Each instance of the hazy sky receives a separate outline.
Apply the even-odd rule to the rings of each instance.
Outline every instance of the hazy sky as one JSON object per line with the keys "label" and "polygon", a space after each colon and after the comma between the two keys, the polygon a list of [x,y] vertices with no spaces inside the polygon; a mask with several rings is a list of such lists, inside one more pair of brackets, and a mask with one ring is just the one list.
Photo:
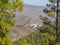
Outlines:
{"label": "hazy sky", "polygon": [[22,0],[25,2],[23,3],[29,4],[41,6],[44,6],[48,3],[50,2],[47,0]]}

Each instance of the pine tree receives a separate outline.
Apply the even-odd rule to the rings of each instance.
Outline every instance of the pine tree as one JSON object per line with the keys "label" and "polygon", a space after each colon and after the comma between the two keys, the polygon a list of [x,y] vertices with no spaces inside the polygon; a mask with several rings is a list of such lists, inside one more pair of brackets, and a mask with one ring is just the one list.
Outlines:
{"label": "pine tree", "polygon": [[[47,4],[47,7],[49,8],[45,8],[43,11],[46,13],[47,13],[48,16],[51,17],[52,20],[54,17],[55,21],[52,22],[49,18],[44,16],[40,16],[40,17],[43,21],[44,25],[46,25],[46,24],[54,28],[55,36],[56,36],[55,39],[56,37],[55,43],[60,43],[60,39],[59,41],[60,37],[60,25],[59,27],[60,23],[59,25],[60,21],[60,14],[59,16],[60,12],[59,1],[60,0],[50,0],[48,1],[52,4]],[[44,17],[44,21],[43,18],[42,17]],[[50,30],[50,29],[49,28],[49,30]],[[52,29],[51,30],[52,32]],[[53,35],[53,34],[52,33],[52,35]]]}
{"label": "pine tree", "polygon": [[23,9],[23,2],[20,0],[0,0],[0,45],[12,45],[12,43],[10,39],[11,38],[9,38],[7,33],[9,32],[10,28],[10,27],[15,25],[15,21],[13,19],[15,16],[14,12],[16,11],[16,7],[17,9],[18,7],[21,12]]}

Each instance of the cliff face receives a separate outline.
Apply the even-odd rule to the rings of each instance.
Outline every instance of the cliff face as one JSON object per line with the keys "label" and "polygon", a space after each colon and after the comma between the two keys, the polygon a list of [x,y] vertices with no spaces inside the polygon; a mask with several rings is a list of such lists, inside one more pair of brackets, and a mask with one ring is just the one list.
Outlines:
{"label": "cliff face", "polygon": [[26,5],[24,5],[24,9],[21,13],[18,8],[16,11],[16,17],[14,18],[16,22],[17,25],[15,27],[11,27],[11,31],[8,33],[12,41],[16,40],[22,37],[23,36],[27,35],[35,30],[31,28],[30,25],[32,24],[36,25],[34,24],[42,25],[42,22],[39,17],[41,15],[46,15],[43,11],[43,9],[46,7],[42,7],[31,5],[24,4]]}

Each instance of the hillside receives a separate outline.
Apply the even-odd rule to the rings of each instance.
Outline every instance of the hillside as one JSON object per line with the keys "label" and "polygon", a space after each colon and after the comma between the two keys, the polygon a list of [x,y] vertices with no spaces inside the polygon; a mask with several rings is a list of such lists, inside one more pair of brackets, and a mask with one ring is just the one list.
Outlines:
{"label": "hillside", "polygon": [[18,9],[17,8],[16,14],[17,16],[21,16],[22,15],[27,16],[35,20],[37,24],[41,24],[41,21],[39,17],[41,15],[46,15],[43,11],[43,9],[46,7],[42,6],[41,7],[39,6],[31,5],[25,4],[24,6],[24,10],[21,12],[20,13]]}
{"label": "hillside", "polygon": [[15,13],[16,13],[16,17],[14,18],[16,22],[17,25],[15,27],[11,27],[11,31],[8,33],[12,41],[13,41],[22,37],[23,36],[27,35],[35,30],[31,28],[30,25],[35,24],[42,25],[42,22],[39,17],[41,13],[41,15],[46,15],[43,11],[43,9],[46,7],[42,7],[31,5],[24,4],[26,5],[24,5],[24,9],[21,13],[18,8]]}

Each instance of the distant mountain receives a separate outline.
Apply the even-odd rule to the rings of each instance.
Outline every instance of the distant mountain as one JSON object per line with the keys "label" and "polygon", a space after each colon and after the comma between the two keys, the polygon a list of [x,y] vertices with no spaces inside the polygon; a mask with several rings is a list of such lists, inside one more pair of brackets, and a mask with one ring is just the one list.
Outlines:
{"label": "distant mountain", "polygon": [[31,7],[29,6],[37,8],[40,7],[38,8],[43,8],[43,9],[47,7],[43,6],[38,6],[36,5],[24,4],[25,7]]}
{"label": "distant mountain", "polygon": [[26,4],[24,4],[24,10],[21,12],[20,13],[18,9],[17,8],[16,15],[19,16],[17,15],[21,16],[19,15],[24,15],[29,17],[35,20],[37,24],[41,24],[42,23],[39,16],[42,15],[46,15],[43,11],[43,9],[46,7],[42,6],[38,6]]}

